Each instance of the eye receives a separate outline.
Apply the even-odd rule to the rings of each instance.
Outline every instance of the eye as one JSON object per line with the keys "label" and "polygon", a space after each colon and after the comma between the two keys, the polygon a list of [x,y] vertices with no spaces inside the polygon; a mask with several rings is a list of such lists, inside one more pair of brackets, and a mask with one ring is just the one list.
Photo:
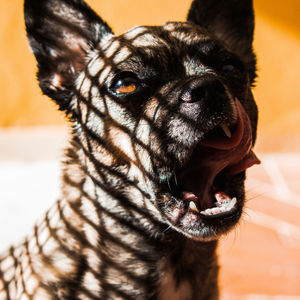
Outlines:
{"label": "eye", "polygon": [[122,74],[124,75],[122,76],[118,76],[118,77],[114,82],[110,88],[113,93],[118,96],[124,96],[130,94],[134,92],[138,89],[139,85],[139,83],[137,79],[134,75],[135,74],[129,75]]}
{"label": "eye", "polygon": [[244,69],[243,65],[239,62],[237,61],[233,61],[235,62],[231,62],[225,63],[222,67],[222,71],[225,76],[229,77],[234,76],[238,76],[243,74],[244,73]]}
{"label": "eye", "polygon": [[223,66],[222,69],[223,73],[227,76],[232,76],[235,72],[236,71],[236,67],[234,65],[230,64],[227,64]]}

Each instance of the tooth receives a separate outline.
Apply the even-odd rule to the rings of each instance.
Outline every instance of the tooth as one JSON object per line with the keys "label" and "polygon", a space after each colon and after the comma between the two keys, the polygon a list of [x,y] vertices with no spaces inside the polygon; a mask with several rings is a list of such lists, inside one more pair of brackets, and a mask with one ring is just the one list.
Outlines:
{"label": "tooth", "polygon": [[212,209],[206,209],[204,212],[208,215],[212,214]]}
{"label": "tooth", "polygon": [[227,209],[228,207],[230,211],[235,205],[237,201],[238,200],[234,197],[231,201],[227,206]]}
{"label": "tooth", "polygon": [[192,211],[199,213],[199,211],[194,202],[192,201],[190,201],[189,206]]}
{"label": "tooth", "polygon": [[227,125],[223,123],[224,124],[220,124],[220,126],[223,130],[225,134],[228,138],[231,138],[232,135],[230,130],[228,126]]}
{"label": "tooth", "polygon": [[216,205],[216,207],[210,208],[204,211],[199,212],[204,215],[216,215],[224,212],[228,212],[232,210],[237,202],[237,200],[235,197],[230,200],[226,200],[221,203],[217,202],[215,203]]}
{"label": "tooth", "polygon": [[224,210],[222,209],[214,209],[213,213],[214,211],[214,214],[219,214],[224,212]]}
{"label": "tooth", "polygon": [[223,200],[227,198],[227,197],[224,196],[226,195],[220,192],[219,192],[215,194],[215,197],[218,203],[219,202],[221,204]]}

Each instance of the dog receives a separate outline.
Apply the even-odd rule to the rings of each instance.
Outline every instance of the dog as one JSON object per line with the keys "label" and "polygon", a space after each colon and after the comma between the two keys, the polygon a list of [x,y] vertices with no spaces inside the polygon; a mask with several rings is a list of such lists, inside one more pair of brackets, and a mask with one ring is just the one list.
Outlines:
{"label": "dog", "polygon": [[38,64],[38,79],[42,92],[54,100],[72,124],[72,137],[65,156],[61,197],[47,212],[21,244],[12,247],[0,258],[0,299],[43,299],[164,300],[210,300],[219,298],[217,248],[218,239],[235,227],[242,215],[245,198],[244,185],[246,169],[260,162],[252,150],[256,137],[258,111],[251,91],[256,79],[256,58],[252,47],[254,24],[252,0],[193,0],[186,22],[169,22],[162,26],[144,26],[136,27],[119,36],[82,0],[25,0],[25,21],[29,42]]}

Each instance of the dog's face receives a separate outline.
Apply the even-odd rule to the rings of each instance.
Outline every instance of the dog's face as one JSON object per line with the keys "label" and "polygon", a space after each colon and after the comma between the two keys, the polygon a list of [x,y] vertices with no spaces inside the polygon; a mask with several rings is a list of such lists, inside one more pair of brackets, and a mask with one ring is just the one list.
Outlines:
{"label": "dog's face", "polygon": [[206,11],[206,16],[211,15],[212,20],[199,19],[209,1],[194,1],[187,22],[174,22],[158,27],[137,27],[120,36],[113,35],[112,30],[81,1],[47,0],[43,1],[25,0],[25,14],[29,40],[39,63],[39,79],[42,90],[56,101],[71,116],[85,161],[84,166],[93,179],[126,196],[135,206],[144,208],[151,217],[196,240],[210,240],[231,229],[241,217],[243,207],[245,170],[259,161],[251,150],[255,139],[257,116],[257,109],[250,90],[255,76],[255,58],[251,49],[253,25],[253,18],[251,1],[243,6],[235,4],[237,13],[243,13],[243,24],[232,24],[232,6],[224,6],[223,28],[214,14],[214,9],[222,9],[218,1]]}

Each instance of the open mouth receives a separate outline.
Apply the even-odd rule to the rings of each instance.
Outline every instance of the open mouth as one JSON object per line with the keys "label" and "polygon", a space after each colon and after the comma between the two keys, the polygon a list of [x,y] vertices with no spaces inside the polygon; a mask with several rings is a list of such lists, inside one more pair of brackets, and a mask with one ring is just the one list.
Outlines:
{"label": "open mouth", "polygon": [[232,125],[223,123],[216,125],[197,146],[193,152],[188,162],[181,168],[169,176],[166,181],[168,193],[163,194],[161,208],[167,218],[176,229],[193,238],[210,239],[219,235],[229,230],[238,220],[242,212],[244,198],[243,193],[243,188],[244,176],[239,176],[243,171],[255,164],[260,164],[259,160],[252,151],[252,133],[250,120],[246,112],[237,98],[236,100],[237,120],[233,127]]}

